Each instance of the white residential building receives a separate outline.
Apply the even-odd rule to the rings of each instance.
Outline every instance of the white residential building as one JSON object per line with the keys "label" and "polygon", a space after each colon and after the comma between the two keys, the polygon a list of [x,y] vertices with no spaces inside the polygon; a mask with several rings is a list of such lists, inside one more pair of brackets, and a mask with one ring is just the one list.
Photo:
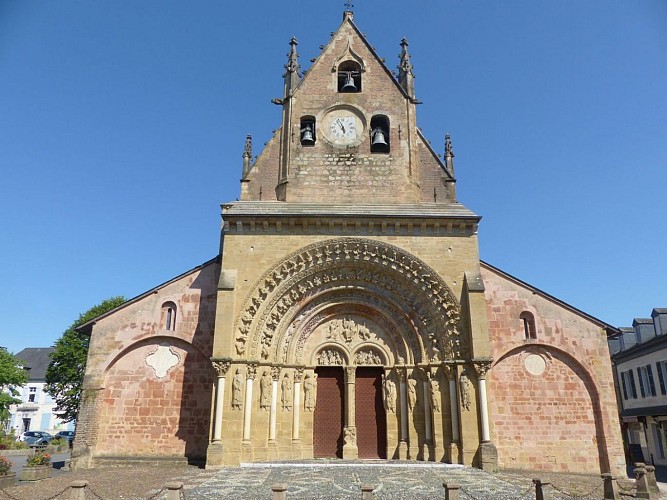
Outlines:
{"label": "white residential building", "polygon": [[53,434],[61,430],[74,430],[74,422],[65,423],[54,414],[55,403],[52,397],[44,391],[46,370],[49,363],[49,356],[54,348],[26,348],[15,355],[25,362],[25,368],[29,370],[29,379],[27,384],[19,389],[22,402],[16,405],[10,406],[10,412],[9,429],[13,429],[17,435],[28,430],[49,432]]}

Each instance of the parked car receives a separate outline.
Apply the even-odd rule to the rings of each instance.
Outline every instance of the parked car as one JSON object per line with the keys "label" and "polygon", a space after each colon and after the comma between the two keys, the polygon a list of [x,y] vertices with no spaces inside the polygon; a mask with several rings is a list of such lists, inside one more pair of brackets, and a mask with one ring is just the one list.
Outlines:
{"label": "parked car", "polygon": [[71,443],[74,439],[75,435],[75,431],[58,431],[60,432],[56,433],[55,438],[57,439],[59,438],[64,439]]}
{"label": "parked car", "polygon": [[22,433],[19,440],[24,442],[30,446],[40,446],[48,444],[53,438],[51,434],[41,431],[27,431]]}

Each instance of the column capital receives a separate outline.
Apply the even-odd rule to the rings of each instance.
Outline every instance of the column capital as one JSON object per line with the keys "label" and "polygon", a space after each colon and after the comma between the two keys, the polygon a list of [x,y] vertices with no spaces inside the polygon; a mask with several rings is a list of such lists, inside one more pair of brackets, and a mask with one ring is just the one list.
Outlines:
{"label": "column capital", "polygon": [[219,359],[212,359],[211,362],[214,369],[218,377],[224,377],[230,368],[231,366],[231,358],[221,358]]}
{"label": "column capital", "polygon": [[472,359],[471,361],[475,371],[477,378],[481,380],[486,378],[486,376],[491,367],[494,358],[488,357],[484,358],[480,358]]}
{"label": "column capital", "polygon": [[446,363],[448,364],[443,364],[442,367],[443,372],[448,380],[456,380],[458,371],[457,366],[455,363]]}
{"label": "column capital", "polygon": [[295,383],[299,383],[303,381],[304,373],[304,367],[298,367],[295,369],[294,376],[294,381]]}
{"label": "column capital", "polygon": [[256,376],[257,366],[258,368],[258,363],[248,363],[247,368],[247,373],[246,378],[248,379],[252,379],[254,380]]}
{"label": "column capital", "polygon": [[355,383],[356,381],[356,366],[347,366],[346,365],[345,370],[346,383]]}
{"label": "column capital", "polygon": [[279,380],[280,372],[281,371],[280,367],[274,366],[275,367],[271,367],[271,374],[273,381],[277,381]]}

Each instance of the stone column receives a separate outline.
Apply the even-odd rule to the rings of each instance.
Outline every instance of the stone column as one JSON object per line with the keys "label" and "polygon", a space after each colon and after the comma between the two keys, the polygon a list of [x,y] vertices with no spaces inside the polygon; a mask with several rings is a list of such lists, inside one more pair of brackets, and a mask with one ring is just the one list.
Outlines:
{"label": "stone column", "polygon": [[399,379],[399,389],[400,411],[401,441],[408,442],[409,440],[409,431],[408,426],[409,422],[408,403],[406,372],[404,367],[397,368],[396,372]]}
{"label": "stone column", "polygon": [[344,434],[343,459],[350,460],[358,459],[358,453],[356,429],[356,415],[355,411],[356,407],[356,366],[348,366],[344,368],[345,370],[345,419],[343,432]]}
{"label": "stone column", "polygon": [[217,375],[217,381],[215,389],[215,408],[214,419],[213,442],[220,442],[222,438],[222,426],[223,420],[224,398],[225,379],[226,373],[229,369],[231,365],[231,360],[223,360],[221,361],[213,361],[212,363]]}
{"label": "stone column", "polygon": [[253,398],[252,400],[253,386],[253,382],[256,375],[257,364],[251,364],[247,365],[246,382],[245,400],[244,413],[243,442],[250,442],[251,421],[251,417]]}
{"label": "stone column", "polygon": [[425,435],[427,444],[431,444],[433,436],[432,431],[432,417],[430,401],[430,374],[426,368],[420,371],[422,377],[423,398],[424,414]]}
{"label": "stone column", "polygon": [[299,368],[295,371],[294,378],[293,401],[293,416],[292,439],[293,442],[299,442],[300,430],[300,405],[301,385],[303,378],[303,368]]}
{"label": "stone column", "polygon": [[458,463],[460,439],[459,428],[459,410],[460,412],[458,393],[458,367],[454,364],[447,364],[442,368],[449,383],[449,402],[450,414],[452,421],[452,439],[449,445],[449,461],[453,463]]}
{"label": "stone column", "polygon": [[486,388],[486,376],[491,366],[492,362],[491,358],[472,359],[478,382],[478,399],[481,433],[481,443],[479,449],[479,465],[482,470],[489,471],[495,471],[498,467],[498,463],[497,450],[491,441],[490,434]]}
{"label": "stone column", "polygon": [[220,468],[223,464],[223,451],[222,434],[225,384],[225,376],[231,365],[231,359],[223,359],[221,360],[212,360],[212,366],[216,372],[217,378],[214,395],[215,409],[214,407],[212,440],[207,449],[206,468]]}
{"label": "stone column", "polygon": [[442,409],[442,398],[441,383],[442,375],[437,367],[431,367],[430,372],[430,399],[433,418],[432,427],[433,436],[432,441],[432,445],[430,448],[431,455],[430,459],[440,462],[444,460],[445,456],[444,438],[445,430],[443,426]]}
{"label": "stone column", "polygon": [[275,443],[276,435],[277,405],[278,393],[278,383],[280,372],[280,368],[276,367],[271,368],[272,382],[272,393],[270,411],[269,441]]}

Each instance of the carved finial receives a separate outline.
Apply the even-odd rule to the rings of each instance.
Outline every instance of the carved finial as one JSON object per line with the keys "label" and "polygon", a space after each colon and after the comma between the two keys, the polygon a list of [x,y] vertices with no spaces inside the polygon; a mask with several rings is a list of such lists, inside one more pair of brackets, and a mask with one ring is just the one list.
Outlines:
{"label": "carved finial", "polygon": [[251,135],[247,135],[244,150],[242,157],[243,157],[243,164],[242,177],[245,178],[248,173],[250,169],[252,157],[252,142]]}
{"label": "carved finial", "polygon": [[454,155],[453,151],[450,136],[448,132],[445,137],[445,152],[444,156],[446,168],[453,177],[454,175]]}
{"label": "carved finial", "polygon": [[292,37],[290,41],[290,51],[288,55],[288,61],[285,67],[286,71],[284,75],[285,83],[285,89],[284,98],[290,97],[294,88],[295,88],[299,81],[300,74],[299,73],[300,68],[298,60],[299,55],[296,50],[296,47],[298,43],[296,37]]}
{"label": "carved finial", "polygon": [[344,2],[344,9],[343,18],[344,22],[347,19],[353,20],[353,13],[354,5],[351,1],[348,1]]}
{"label": "carved finial", "polygon": [[402,48],[401,54],[399,55],[400,61],[398,67],[398,81],[410,97],[414,97],[414,78],[413,67],[411,63],[410,56],[407,49],[408,43],[405,37],[403,37],[400,44]]}
{"label": "carved finial", "polygon": [[454,157],[451,141],[451,139],[449,134],[448,132],[445,136],[445,157]]}

